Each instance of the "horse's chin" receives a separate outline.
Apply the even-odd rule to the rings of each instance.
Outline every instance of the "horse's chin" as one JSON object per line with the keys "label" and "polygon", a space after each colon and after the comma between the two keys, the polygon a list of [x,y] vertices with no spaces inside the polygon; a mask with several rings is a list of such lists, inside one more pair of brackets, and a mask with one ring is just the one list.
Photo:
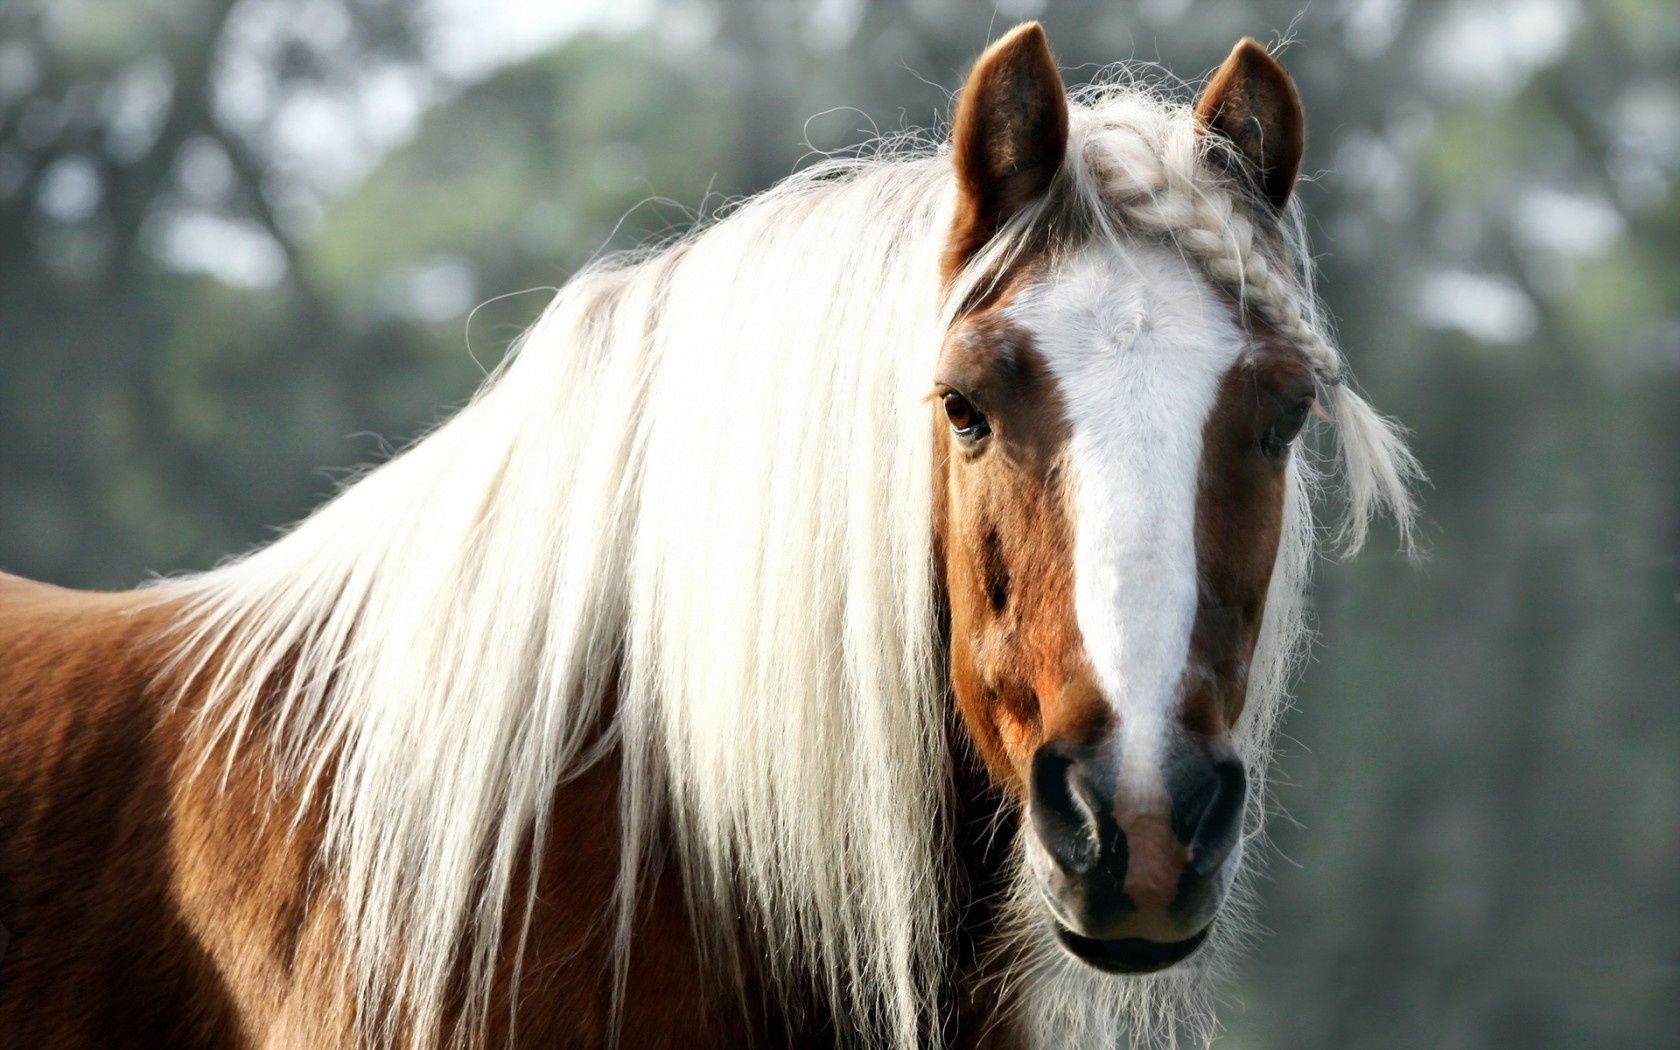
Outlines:
{"label": "horse's chin", "polygon": [[1148,974],[1166,970],[1193,956],[1209,937],[1211,924],[1186,940],[1166,943],[1137,938],[1105,940],[1087,937],[1074,932],[1052,917],[1051,921],[1058,941],[1065,950],[1083,963],[1103,972],[1115,974]]}

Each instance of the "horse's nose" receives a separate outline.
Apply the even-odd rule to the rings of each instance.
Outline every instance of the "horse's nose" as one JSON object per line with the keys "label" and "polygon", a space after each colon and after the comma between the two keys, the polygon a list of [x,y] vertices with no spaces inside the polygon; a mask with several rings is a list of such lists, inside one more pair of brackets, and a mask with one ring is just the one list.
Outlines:
{"label": "horse's nose", "polygon": [[1041,746],[1033,758],[1027,811],[1033,832],[1049,863],[1038,866],[1044,890],[1062,922],[1081,931],[1117,928],[1136,909],[1123,890],[1128,863],[1127,840],[1114,818],[1112,778],[1099,775],[1103,765],[1094,749],[1054,740]]}
{"label": "horse's nose", "polygon": [[1197,748],[1191,756],[1177,764],[1169,781],[1172,797],[1171,826],[1175,838],[1189,847],[1187,873],[1195,878],[1205,878],[1216,872],[1237,844],[1241,834],[1243,809],[1246,799],[1246,776],[1242,762],[1232,755],[1211,755]]}
{"label": "horse's nose", "polygon": [[[1116,847],[1124,850],[1124,842],[1109,811],[1108,794],[1095,780],[1083,749],[1057,739],[1043,744],[1034,755],[1029,790],[1029,817],[1039,840],[1063,873],[1077,877],[1092,873]],[[1118,861],[1124,867],[1124,855]]]}
{"label": "horse's nose", "polygon": [[1199,930],[1217,907],[1225,887],[1216,875],[1239,842],[1247,783],[1240,760],[1203,742],[1180,741],[1158,778],[1167,790],[1147,798],[1132,797],[1123,787],[1112,749],[1051,740],[1035,752],[1030,775],[1028,813],[1033,833],[1049,863],[1039,865],[1044,887],[1060,917],[1080,933],[1094,937],[1141,936],[1154,940],[1183,938]]}

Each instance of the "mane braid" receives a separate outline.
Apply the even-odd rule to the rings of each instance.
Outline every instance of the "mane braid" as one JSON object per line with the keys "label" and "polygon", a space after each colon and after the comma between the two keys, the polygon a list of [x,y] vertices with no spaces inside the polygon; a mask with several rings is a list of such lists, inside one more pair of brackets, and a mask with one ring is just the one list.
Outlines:
{"label": "mane braid", "polygon": [[[944,289],[939,260],[954,201],[947,157],[926,149],[891,149],[806,170],[652,257],[606,261],[574,277],[462,412],[403,453],[368,473],[274,544],[212,571],[158,585],[185,601],[172,674],[209,698],[196,714],[208,776],[260,745],[286,781],[326,807],[323,870],[335,873],[362,1038],[371,1045],[481,1042],[503,935],[528,923],[532,898],[512,899],[521,872],[544,847],[552,809],[569,779],[610,753],[622,764],[617,960],[620,981],[643,867],[666,827],[701,929],[760,929],[775,990],[810,981],[858,1044],[918,1046],[937,1032],[951,904],[944,690],[931,545],[932,450],[925,399],[932,361],[960,303],[1071,207],[1092,237],[1166,239],[1308,354],[1327,386],[1347,374],[1316,312],[1301,224],[1268,217],[1212,162],[1188,108],[1122,82],[1081,94],[1057,201],[1027,210]],[[1144,1044],[1203,1043],[1214,1035],[1208,971],[1244,933],[1244,922],[1221,917],[1205,963],[1123,982],[1087,970],[1055,946],[1021,899],[1018,920],[995,946],[1018,1019],[1039,1045],[1091,1045],[1123,1029]],[[1298,455],[1290,467],[1284,533],[1237,743],[1251,774],[1247,857],[1257,853],[1274,725],[1305,638],[1301,601],[1314,546],[1312,465]],[[1384,504],[1408,524],[1413,463],[1393,428],[1342,385],[1336,399],[1351,545]],[[725,931],[707,942],[722,961],[743,948]],[[445,1016],[464,969],[466,1006],[458,1024]]]}

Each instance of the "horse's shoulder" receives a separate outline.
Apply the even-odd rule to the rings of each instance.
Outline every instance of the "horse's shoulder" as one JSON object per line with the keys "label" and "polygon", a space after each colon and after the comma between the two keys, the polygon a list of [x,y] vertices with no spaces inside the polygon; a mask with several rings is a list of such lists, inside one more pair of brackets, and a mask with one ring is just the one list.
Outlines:
{"label": "horse's shoulder", "polygon": [[107,1035],[96,1018],[118,1015],[135,1045],[233,1045],[230,1008],[184,910],[177,849],[197,829],[180,829],[175,779],[183,739],[157,677],[171,650],[167,631],[177,600],[162,589],[121,592],[80,591],[0,574],[0,830],[0,922],[11,932],[10,945],[0,957],[0,1031],[17,1036],[0,1044],[60,1046],[97,1044]]}

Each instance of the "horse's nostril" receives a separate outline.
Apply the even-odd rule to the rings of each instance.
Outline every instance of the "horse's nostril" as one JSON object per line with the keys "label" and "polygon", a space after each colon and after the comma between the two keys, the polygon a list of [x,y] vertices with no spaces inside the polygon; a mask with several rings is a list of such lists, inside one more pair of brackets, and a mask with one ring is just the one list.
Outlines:
{"label": "horse's nostril", "polygon": [[1241,762],[1234,758],[1220,758],[1200,767],[1195,775],[1195,781],[1174,810],[1174,832],[1192,848],[1188,868],[1196,875],[1204,878],[1217,869],[1234,848],[1241,834],[1242,816],[1246,799],[1246,774]]}
{"label": "horse's nostril", "polygon": [[1033,758],[1028,808],[1031,822],[1039,840],[1066,875],[1085,875],[1099,863],[1102,844],[1101,824],[1090,787],[1077,757],[1055,742],[1041,746]]}

